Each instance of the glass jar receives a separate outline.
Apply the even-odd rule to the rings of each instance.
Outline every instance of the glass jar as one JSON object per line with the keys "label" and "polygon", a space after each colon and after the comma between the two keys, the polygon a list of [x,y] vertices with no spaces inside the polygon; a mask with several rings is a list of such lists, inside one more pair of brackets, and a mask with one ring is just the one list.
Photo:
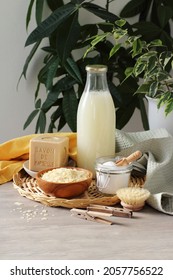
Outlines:
{"label": "glass jar", "polygon": [[96,172],[96,184],[99,191],[104,193],[107,194],[116,194],[116,191],[120,188],[128,187],[131,173],[132,169],[132,165],[130,164],[123,166],[116,166],[115,162],[120,159],[122,158],[120,157],[101,157],[96,160],[95,168]]}

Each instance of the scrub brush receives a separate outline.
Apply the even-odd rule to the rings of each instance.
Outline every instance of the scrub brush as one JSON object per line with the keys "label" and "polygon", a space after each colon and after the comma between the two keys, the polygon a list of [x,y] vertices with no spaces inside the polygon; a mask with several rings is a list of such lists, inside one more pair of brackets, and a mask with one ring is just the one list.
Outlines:
{"label": "scrub brush", "polygon": [[150,192],[146,189],[141,188],[137,187],[128,187],[126,188],[122,188],[118,190],[117,191],[116,193],[118,197],[121,201],[121,206],[122,204],[123,208],[128,209],[133,211],[137,211],[141,210],[144,206],[146,201],[150,195]]}

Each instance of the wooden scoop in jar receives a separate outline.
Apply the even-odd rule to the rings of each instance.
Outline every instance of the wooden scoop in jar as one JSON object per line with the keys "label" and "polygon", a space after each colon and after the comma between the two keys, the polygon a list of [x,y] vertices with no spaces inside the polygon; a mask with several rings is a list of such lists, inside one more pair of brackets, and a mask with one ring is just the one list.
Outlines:
{"label": "wooden scoop in jar", "polygon": [[121,159],[116,161],[115,164],[118,166],[124,166],[129,164],[129,163],[134,161],[140,158],[142,155],[141,151],[137,151],[133,153],[127,157],[125,157]]}

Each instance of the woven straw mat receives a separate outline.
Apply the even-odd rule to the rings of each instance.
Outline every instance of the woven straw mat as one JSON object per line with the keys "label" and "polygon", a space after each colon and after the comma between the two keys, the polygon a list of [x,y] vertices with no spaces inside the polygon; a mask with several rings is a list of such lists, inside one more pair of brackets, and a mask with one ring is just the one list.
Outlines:
{"label": "woven straw mat", "polygon": [[[99,192],[97,188],[94,179],[86,192],[83,194],[77,197],[69,199],[62,198],[58,198],[50,195],[48,195],[41,190],[38,185],[36,179],[30,177],[23,169],[13,176],[13,184],[14,188],[18,191],[20,195],[27,198],[41,203],[48,206],[54,207],[77,208],[86,208],[90,204],[97,204],[110,206],[119,203],[119,199],[118,199],[117,195],[109,195]],[[139,178],[131,177],[129,184],[129,186],[134,186],[139,187],[143,186],[144,182],[144,178]]]}

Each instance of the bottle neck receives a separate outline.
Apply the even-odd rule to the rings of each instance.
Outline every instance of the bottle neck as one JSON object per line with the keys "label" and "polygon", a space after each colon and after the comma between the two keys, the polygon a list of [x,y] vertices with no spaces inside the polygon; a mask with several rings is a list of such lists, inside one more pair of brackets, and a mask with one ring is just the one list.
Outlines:
{"label": "bottle neck", "polygon": [[106,72],[99,73],[97,72],[92,72],[88,71],[87,74],[87,78],[86,82],[85,91],[107,91],[108,89],[107,81]]}

